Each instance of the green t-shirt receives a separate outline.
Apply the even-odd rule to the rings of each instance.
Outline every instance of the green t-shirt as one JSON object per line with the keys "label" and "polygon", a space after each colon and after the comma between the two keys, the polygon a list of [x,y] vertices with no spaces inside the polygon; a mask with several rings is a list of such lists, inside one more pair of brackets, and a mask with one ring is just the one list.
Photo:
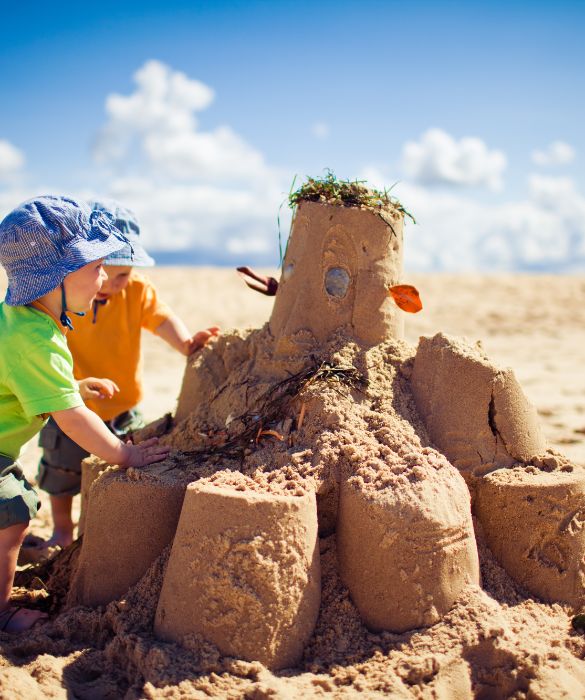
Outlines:
{"label": "green t-shirt", "polygon": [[53,319],[43,312],[28,306],[9,306],[0,301],[0,453],[14,459],[18,456],[23,445],[41,429],[46,420],[41,415],[84,405],[73,374],[73,361],[64,336]]}

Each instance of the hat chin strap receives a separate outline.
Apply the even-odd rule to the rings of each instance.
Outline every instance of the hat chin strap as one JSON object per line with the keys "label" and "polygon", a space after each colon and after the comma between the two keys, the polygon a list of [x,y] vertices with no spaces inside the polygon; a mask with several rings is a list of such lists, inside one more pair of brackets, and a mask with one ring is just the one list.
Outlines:
{"label": "hat chin strap", "polygon": [[[70,330],[74,330],[73,325],[67,313],[69,311],[67,307],[65,287],[63,281],[60,286],[61,286],[61,292],[62,308],[60,317],[60,321],[63,326]],[[71,312],[80,317],[85,316],[85,312]]]}

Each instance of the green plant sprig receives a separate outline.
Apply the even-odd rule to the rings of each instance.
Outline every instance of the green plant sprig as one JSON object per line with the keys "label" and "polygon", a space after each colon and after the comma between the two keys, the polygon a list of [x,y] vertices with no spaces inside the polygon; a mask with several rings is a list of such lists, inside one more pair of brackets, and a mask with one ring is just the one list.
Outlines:
{"label": "green plant sprig", "polygon": [[365,180],[339,180],[330,169],[326,169],[324,178],[314,178],[307,175],[307,181],[296,190],[294,188],[297,176],[294,177],[288,195],[280,205],[277,218],[280,259],[281,268],[288,248],[288,238],[283,252],[280,222],[280,210],[287,201],[294,214],[299,204],[304,201],[321,202],[340,206],[368,208],[378,214],[393,231],[391,216],[385,216],[387,212],[393,213],[398,212],[404,216],[409,218],[416,224],[414,216],[394,197],[390,193],[396,184],[381,191],[368,187]]}
{"label": "green plant sprig", "polygon": [[299,188],[290,192],[288,198],[289,206],[294,209],[301,201],[311,201],[351,207],[364,207],[379,211],[384,210],[397,211],[411,219],[416,224],[414,217],[402,205],[397,198],[390,195],[393,186],[382,191],[368,187],[365,180],[339,180],[331,170],[327,169],[324,178],[308,177],[306,182]]}

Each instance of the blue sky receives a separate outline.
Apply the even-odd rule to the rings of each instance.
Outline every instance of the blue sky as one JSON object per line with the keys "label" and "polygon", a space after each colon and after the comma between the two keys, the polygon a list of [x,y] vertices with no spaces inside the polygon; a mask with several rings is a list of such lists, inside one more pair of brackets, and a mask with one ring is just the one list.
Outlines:
{"label": "blue sky", "polygon": [[[37,3],[3,9],[0,37],[0,215],[28,196],[47,191],[115,196],[134,207],[142,220],[147,243],[155,250],[189,251],[194,261],[276,263],[275,225],[278,206],[294,175],[319,174],[328,166],[342,177],[366,177],[376,185],[399,183],[395,191],[421,222],[409,235],[406,262],[411,269],[581,269],[585,264],[585,93],[583,87],[585,4],[562,2],[440,2],[339,2],[142,2],[48,5]],[[108,97],[121,96],[115,107],[108,108]]]}

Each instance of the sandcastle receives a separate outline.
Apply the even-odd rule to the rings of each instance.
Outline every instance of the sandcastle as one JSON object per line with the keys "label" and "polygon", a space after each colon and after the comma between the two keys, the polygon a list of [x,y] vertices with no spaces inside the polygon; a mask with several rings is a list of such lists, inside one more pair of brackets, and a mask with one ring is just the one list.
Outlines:
{"label": "sandcastle", "polygon": [[318,619],[321,595],[319,536],[335,532],[340,574],[364,622],[372,630],[402,631],[433,625],[449,611],[468,586],[480,586],[477,548],[472,513],[496,557],[511,575],[532,594],[547,601],[583,604],[585,472],[547,448],[535,414],[510,370],[498,369],[477,347],[439,333],[413,348],[401,340],[403,315],[388,296],[388,288],[401,281],[404,209],[394,200],[354,184],[344,193],[301,188],[270,321],[262,329],[229,332],[188,361],[176,412],[147,427],[137,439],[156,434],[175,449],[166,461],[146,469],[121,471],[93,460],[84,465],[84,542],[69,593],[69,604],[102,605],[123,596],[168,545],[171,549],[153,627],[158,638],[182,643],[194,634],[215,644],[224,655],[259,661],[274,670],[297,665]]}

